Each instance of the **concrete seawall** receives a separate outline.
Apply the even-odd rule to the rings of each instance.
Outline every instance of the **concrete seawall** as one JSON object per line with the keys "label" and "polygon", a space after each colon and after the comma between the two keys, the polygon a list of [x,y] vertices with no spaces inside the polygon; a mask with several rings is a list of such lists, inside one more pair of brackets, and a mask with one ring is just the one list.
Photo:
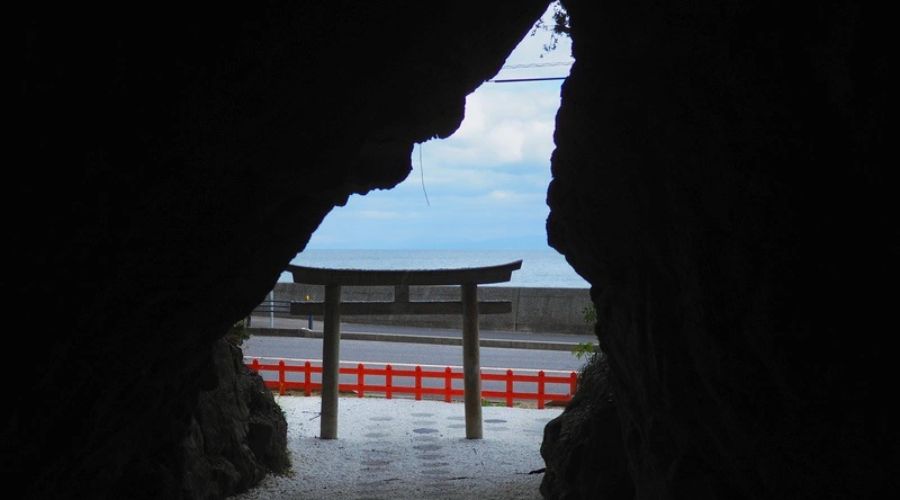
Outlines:
{"label": "concrete seawall", "polygon": [[[480,316],[480,328],[487,330],[501,330],[530,332],[592,334],[592,325],[585,324],[583,311],[590,303],[589,289],[551,288],[529,288],[485,286],[478,288],[479,300],[511,301],[512,313]],[[386,316],[345,316],[342,321],[349,323],[413,326],[436,328],[461,328],[462,318],[457,315],[412,316],[406,315],[390,315]],[[324,287],[319,285],[307,285],[288,283],[277,283],[273,291],[274,296],[268,296],[267,300],[301,302],[307,300],[318,302],[323,301]],[[410,301],[460,301],[460,286],[432,286],[426,287],[410,286]],[[342,301],[393,301],[393,287],[364,287],[343,287]],[[285,316],[285,312],[275,312],[279,316]]]}

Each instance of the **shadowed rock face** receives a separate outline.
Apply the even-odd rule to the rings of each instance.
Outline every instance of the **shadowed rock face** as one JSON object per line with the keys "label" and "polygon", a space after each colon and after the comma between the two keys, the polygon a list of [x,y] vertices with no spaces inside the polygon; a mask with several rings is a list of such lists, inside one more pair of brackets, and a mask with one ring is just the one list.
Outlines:
{"label": "shadowed rock face", "polygon": [[[638,498],[873,498],[896,488],[896,413],[884,398],[891,393],[890,352],[884,348],[895,293],[882,285],[896,281],[897,225],[888,219],[896,176],[888,169],[885,138],[887,90],[884,14],[850,2],[821,2],[804,6],[760,1],[745,5],[716,2],[597,2],[569,0],[575,65],[564,87],[557,122],[548,226],[549,240],[590,283],[598,312],[599,340],[610,362],[610,380]],[[603,442],[594,440],[591,446],[604,456]]]}
{"label": "shadowed rock face", "polygon": [[[545,488],[545,495],[589,495],[572,481],[598,469],[590,450],[609,446],[618,424],[636,494],[640,498],[790,498],[867,497],[897,485],[890,475],[898,469],[885,336],[896,293],[878,294],[881,283],[896,283],[897,226],[889,214],[895,177],[886,168],[887,15],[847,2],[725,4],[718,2],[569,2],[576,64],[562,92],[550,191],[549,239],[592,284],[616,414],[611,414],[606,388],[582,395],[579,411],[583,440],[558,421],[547,438],[572,444],[546,448],[571,471],[556,470],[559,489]],[[462,119],[464,96],[496,71],[547,2],[512,0],[503,2],[339,2],[168,8],[121,12],[78,5],[66,10],[26,12],[22,20],[21,115],[15,121],[18,153],[3,202],[9,268],[2,278],[12,314],[32,321],[8,351],[10,383],[0,468],[32,498],[101,498],[134,491],[134,497],[196,497],[225,490],[185,481],[184,438],[196,435],[200,392],[216,385],[214,345],[230,326],[259,302],[328,211],[354,193],[393,186],[407,175],[413,142],[450,134]],[[597,414],[582,413],[592,395]]]}
{"label": "shadowed rock face", "polygon": [[[187,498],[217,498],[243,491],[254,485],[269,472],[285,473],[290,465],[287,449],[287,422],[281,409],[259,375],[250,371],[244,364],[242,350],[223,339],[214,344],[214,366],[218,383],[214,390],[201,392],[187,436],[182,443],[184,469],[182,487]],[[119,497],[135,497],[135,491],[153,491],[152,484],[145,488],[135,488],[134,480],[122,481],[128,490],[122,491]]]}
{"label": "shadowed rock face", "polygon": [[609,365],[604,353],[597,353],[589,359],[579,374],[579,389],[562,414],[548,423],[544,431],[544,437],[540,451],[546,466],[540,489],[544,498],[563,499],[591,498],[595,497],[610,499],[633,498],[634,486],[629,473],[614,396],[609,381]]}
{"label": "shadowed rock face", "polygon": [[159,491],[135,491],[133,496],[199,495],[203,487],[184,488],[184,467],[173,457],[194,424],[198,394],[217,383],[212,363],[214,342],[261,300],[328,211],[352,194],[393,186],[408,174],[413,143],[451,134],[463,119],[465,96],[493,74],[547,6],[545,0],[493,2],[259,2],[246,5],[115,7],[73,6],[22,13],[21,116],[17,118],[18,179],[6,183],[4,219],[11,270],[3,276],[4,290],[16,298],[9,310],[34,322],[16,349],[8,372],[22,379],[12,392],[2,432],[2,469],[35,498],[98,498],[154,483]]}

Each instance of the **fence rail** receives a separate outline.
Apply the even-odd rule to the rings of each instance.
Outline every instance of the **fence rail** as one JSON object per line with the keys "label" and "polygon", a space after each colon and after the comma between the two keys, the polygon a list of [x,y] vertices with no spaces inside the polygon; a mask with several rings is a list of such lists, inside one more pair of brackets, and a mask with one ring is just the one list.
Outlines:
{"label": "fence rail", "polygon": [[[463,380],[462,368],[447,366],[442,369],[438,367],[405,364],[371,363],[367,367],[363,362],[340,367],[339,374],[356,376],[355,383],[339,383],[339,391],[356,393],[357,397],[363,398],[367,393],[382,393],[389,400],[396,394],[412,394],[416,400],[422,400],[424,396],[438,396],[447,402],[463,398],[464,392],[462,388],[454,387],[453,380]],[[482,390],[482,398],[503,401],[510,408],[516,400],[536,400],[538,409],[543,409],[548,401],[567,403],[575,393],[578,380],[576,372],[566,372],[537,370],[535,374],[523,374],[536,371],[520,369],[517,374],[512,369],[491,373],[482,368],[481,377],[482,382],[505,382],[505,390]],[[322,368],[319,360],[291,360],[302,363],[290,364],[281,359],[276,362],[259,362],[263,358],[248,357],[251,361],[245,364],[256,373],[273,372],[278,375],[275,380],[263,377],[268,388],[278,390],[281,396],[289,390],[301,390],[308,396],[321,389],[321,378]],[[536,384],[536,391],[515,390],[515,382]],[[547,391],[547,385],[566,387],[566,393]],[[366,376],[379,377],[384,382],[377,384],[367,383]],[[427,386],[427,380],[443,381],[435,386]],[[300,380],[290,379],[292,374],[303,376]],[[405,381],[410,385],[398,385],[396,380]],[[314,374],[319,374],[319,382],[314,380]],[[548,375],[547,372],[566,374],[562,375]]]}
{"label": "fence rail", "polygon": [[289,317],[290,315],[291,301],[275,300],[271,300],[267,299],[256,306],[251,313],[253,315],[265,315],[274,314],[280,317]]}

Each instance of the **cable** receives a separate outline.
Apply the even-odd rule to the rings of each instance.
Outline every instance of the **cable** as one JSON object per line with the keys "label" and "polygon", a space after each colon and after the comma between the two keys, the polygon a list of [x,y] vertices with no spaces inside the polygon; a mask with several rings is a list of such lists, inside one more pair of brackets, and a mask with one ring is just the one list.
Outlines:
{"label": "cable", "polygon": [[542,78],[530,78],[508,79],[492,80],[488,80],[488,82],[497,83],[505,83],[526,82],[539,81],[560,80],[564,80],[568,77],[544,77]]}
{"label": "cable", "polygon": [[422,159],[422,153],[423,143],[419,143],[419,158],[421,181],[422,187],[426,202],[427,206],[431,207],[430,206],[430,202],[425,188],[424,173],[424,169]]}
{"label": "cable", "polygon": [[501,70],[506,69],[512,69],[535,68],[543,67],[566,66],[571,66],[574,61],[569,61],[567,62],[556,62],[534,63],[512,64],[501,67]]}

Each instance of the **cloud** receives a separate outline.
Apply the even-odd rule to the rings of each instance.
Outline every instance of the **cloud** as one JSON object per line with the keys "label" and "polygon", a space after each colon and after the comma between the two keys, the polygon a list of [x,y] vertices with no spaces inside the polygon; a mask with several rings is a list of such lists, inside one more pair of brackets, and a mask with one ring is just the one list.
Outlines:
{"label": "cloud", "polygon": [[429,141],[423,147],[423,151],[430,159],[439,158],[437,167],[478,165],[487,168],[503,168],[512,164],[526,164],[533,165],[548,164],[553,147],[552,135],[556,111],[559,106],[559,83],[555,85],[543,85],[527,91],[509,92],[501,88],[483,86],[467,98],[465,118],[459,130],[448,139]]}
{"label": "cloud", "polygon": [[487,197],[491,202],[504,203],[532,203],[536,201],[534,194],[500,190],[495,190],[488,193]]}
{"label": "cloud", "polygon": [[383,210],[363,209],[358,212],[359,217],[363,219],[376,220],[391,220],[406,219],[414,216],[413,214],[387,210]]}
{"label": "cloud", "polygon": [[[489,166],[481,167],[458,167],[439,169],[432,169],[426,166],[425,180],[426,188],[430,194],[437,196],[443,193],[465,193],[476,194],[499,189],[510,189],[520,191],[546,191],[550,178],[549,164],[545,165],[521,165],[517,168],[501,171],[493,170]],[[414,186],[421,194],[421,179],[418,165],[416,165],[412,177],[406,181],[410,187]]]}
{"label": "cloud", "polygon": [[428,206],[422,196],[393,196],[393,192],[380,192],[361,197],[352,197],[346,207],[334,210],[313,235],[309,248],[463,248],[469,245],[499,248],[541,248],[545,246],[546,236],[543,225],[549,212],[543,191],[528,193],[506,190],[494,190],[475,195],[463,193],[445,195]]}
{"label": "cloud", "polygon": [[[333,209],[313,235],[308,248],[411,248],[547,248],[545,223],[549,210],[545,201],[550,177],[550,156],[554,147],[552,138],[559,101],[561,81],[546,81],[517,84],[485,83],[467,98],[465,118],[459,130],[447,139],[427,141],[412,152],[413,171],[405,181],[390,191],[376,190],[365,196],[352,196],[346,206]],[[539,63],[570,60],[569,41],[562,38],[556,51],[545,55],[542,48],[549,38],[545,31],[527,37],[507,60],[507,64]],[[566,75],[569,69],[564,66],[502,70],[500,78],[511,78]],[[423,177],[428,199],[423,191]],[[419,162],[420,147],[423,166]]]}

